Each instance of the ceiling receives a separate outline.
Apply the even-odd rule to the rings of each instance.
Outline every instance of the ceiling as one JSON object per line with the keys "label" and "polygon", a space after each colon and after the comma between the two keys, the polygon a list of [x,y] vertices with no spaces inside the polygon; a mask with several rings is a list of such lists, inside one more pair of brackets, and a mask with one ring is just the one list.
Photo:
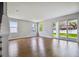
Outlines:
{"label": "ceiling", "polygon": [[77,2],[72,2],[74,3],[70,2],[8,2],[7,5],[7,11],[8,17],[10,17],[18,19],[27,20],[31,21],[38,22],[42,20],[46,20],[61,16],[74,13],[79,11],[79,3]]}

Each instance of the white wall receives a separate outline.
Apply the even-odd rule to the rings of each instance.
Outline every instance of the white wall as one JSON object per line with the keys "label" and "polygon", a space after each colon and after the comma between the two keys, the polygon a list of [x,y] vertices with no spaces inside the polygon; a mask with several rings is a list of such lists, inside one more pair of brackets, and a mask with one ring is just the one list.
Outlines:
{"label": "white wall", "polygon": [[[18,27],[18,33],[11,34],[10,32],[9,40],[10,39],[17,38],[28,37],[33,36],[37,36],[35,35],[36,33],[35,31],[33,34],[32,29],[32,24],[33,22],[21,20],[17,20],[19,26]],[[57,22],[59,20],[63,21],[61,20],[67,20],[74,19],[78,18],[79,13],[75,13],[75,14],[66,15],[66,16],[57,17],[57,18],[44,21],[43,20],[43,25],[44,29],[43,27],[43,32],[40,32],[40,36],[42,36],[52,38],[51,33],[52,35],[52,31],[53,27],[52,29],[53,22]],[[13,18],[8,19],[11,20],[13,20]],[[16,20],[15,18],[14,20]]]}
{"label": "white wall", "polygon": [[18,38],[29,37],[37,35],[36,34],[36,32],[32,32],[32,25],[34,22],[27,21],[15,19],[13,18],[9,18],[9,22],[11,20],[16,20],[16,21],[18,25],[18,32],[16,33],[10,33],[9,31],[9,39],[14,39]]}

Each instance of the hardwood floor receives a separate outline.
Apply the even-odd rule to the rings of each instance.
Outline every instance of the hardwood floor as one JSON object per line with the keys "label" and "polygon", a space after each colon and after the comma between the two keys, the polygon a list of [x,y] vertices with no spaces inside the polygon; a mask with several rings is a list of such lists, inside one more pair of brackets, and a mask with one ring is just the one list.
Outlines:
{"label": "hardwood floor", "polygon": [[68,42],[63,40],[51,39],[38,37],[35,37],[31,38],[26,38],[20,39],[9,41],[9,56],[12,57],[17,57],[15,56],[22,57],[79,57],[79,44],[74,42]]}

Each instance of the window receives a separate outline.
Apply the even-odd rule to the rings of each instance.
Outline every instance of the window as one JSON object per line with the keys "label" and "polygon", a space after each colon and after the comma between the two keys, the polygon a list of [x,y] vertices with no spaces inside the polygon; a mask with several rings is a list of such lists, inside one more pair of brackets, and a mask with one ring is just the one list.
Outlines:
{"label": "window", "polygon": [[32,24],[32,31],[35,32],[35,24]]}
{"label": "window", "polygon": [[40,22],[40,32],[44,31],[43,30],[43,22]]}
{"label": "window", "polygon": [[10,21],[10,33],[17,33],[17,22],[15,21]]}

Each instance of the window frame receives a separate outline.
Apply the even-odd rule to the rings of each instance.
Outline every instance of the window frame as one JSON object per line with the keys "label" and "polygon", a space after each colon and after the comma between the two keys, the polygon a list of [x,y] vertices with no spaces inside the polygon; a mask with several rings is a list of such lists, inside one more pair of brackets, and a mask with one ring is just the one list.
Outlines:
{"label": "window frame", "polygon": [[[18,33],[18,22],[15,20],[10,20],[9,23],[9,27],[10,33]],[[11,22],[15,22],[16,24],[16,26],[12,26],[11,28]],[[12,31],[11,29],[13,28],[17,30],[16,31]]]}

